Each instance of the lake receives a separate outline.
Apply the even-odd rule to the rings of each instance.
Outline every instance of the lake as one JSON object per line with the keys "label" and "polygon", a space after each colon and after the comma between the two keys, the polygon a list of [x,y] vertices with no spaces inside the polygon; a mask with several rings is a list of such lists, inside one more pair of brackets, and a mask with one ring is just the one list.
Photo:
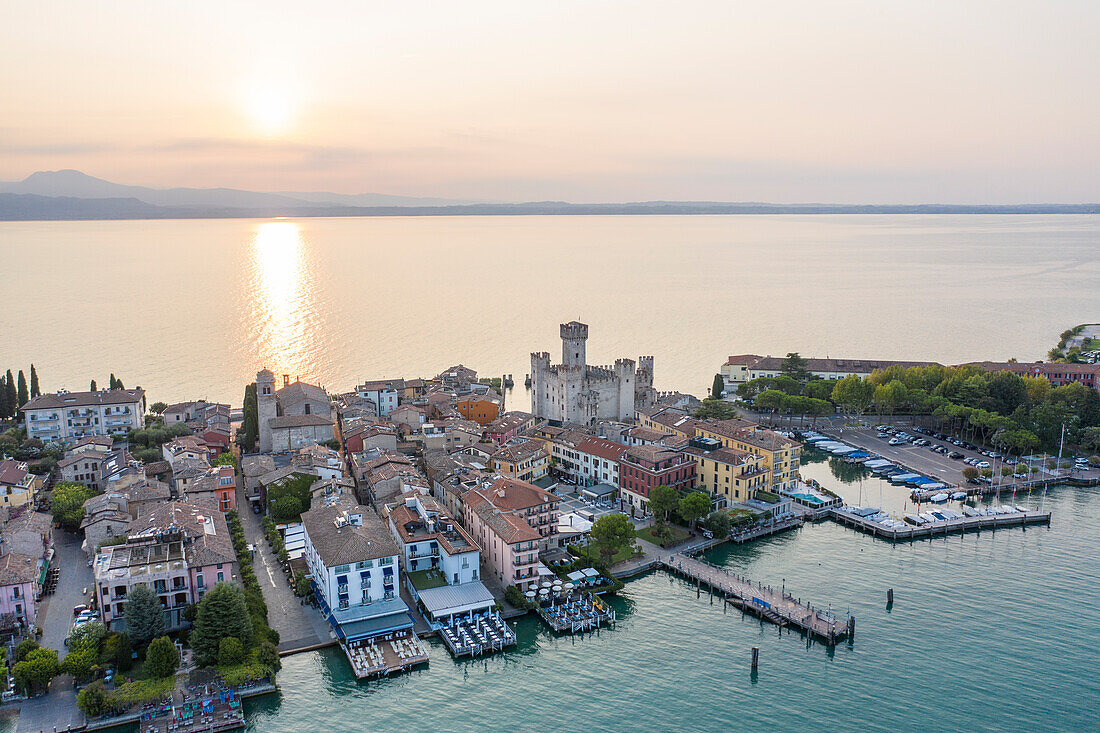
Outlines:
{"label": "lake", "polygon": [[655,386],[703,394],[728,354],[745,353],[932,360],[950,363],[982,359],[1041,358],[1067,326],[1100,319],[1100,216],[832,215],[828,216],[589,216],[417,217],[277,220],[187,220],[0,223],[0,263],[10,286],[0,368],[38,368],[44,389],[85,389],[93,377],[102,385],[113,372],[129,386],[146,387],[150,402],[208,398],[240,404],[244,386],[263,365],[343,392],[365,378],[430,376],[461,361],[486,376],[515,375],[514,407],[529,405],[522,386],[531,351],[547,350],[560,358],[557,324],[577,318],[590,324],[589,362],[602,365],[622,356],[655,355]]}

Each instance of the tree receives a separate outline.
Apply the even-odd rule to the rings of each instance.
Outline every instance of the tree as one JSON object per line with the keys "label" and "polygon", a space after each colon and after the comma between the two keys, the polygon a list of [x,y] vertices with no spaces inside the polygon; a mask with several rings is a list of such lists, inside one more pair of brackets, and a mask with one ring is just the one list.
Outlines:
{"label": "tree", "polygon": [[722,399],[725,387],[723,378],[721,374],[716,374],[713,381],[711,391],[711,397],[714,399]]}
{"label": "tree", "polygon": [[978,469],[971,467],[967,467],[961,470],[962,476],[969,481],[975,479],[980,475]]}
{"label": "tree", "polygon": [[873,396],[874,384],[855,375],[850,375],[838,380],[835,384],[832,395],[832,401],[849,413],[857,415],[862,414],[870,405]]}
{"label": "tree", "polygon": [[8,397],[6,377],[0,374],[0,419],[5,419],[11,417],[13,414],[13,406]]}
{"label": "tree", "polygon": [[233,453],[229,451],[224,451],[215,458],[213,465],[216,466],[230,466],[236,469],[237,465],[237,460]]}
{"label": "tree", "polygon": [[688,494],[681,499],[679,503],[679,510],[681,515],[690,523],[694,526],[695,522],[700,518],[706,515],[711,510],[711,501],[709,495],[703,492],[697,491]]}
{"label": "tree", "polygon": [[811,378],[811,374],[807,367],[808,363],[807,360],[801,357],[798,352],[789,352],[783,362],[781,368],[782,374],[790,377],[801,384],[808,382]]}
{"label": "tree", "polygon": [[720,420],[733,419],[739,416],[736,407],[732,404],[723,400],[718,400],[711,398],[707,398],[702,401],[702,405],[695,411],[694,417],[698,419],[716,419]]}
{"label": "tree", "polygon": [[104,686],[101,681],[97,681],[82,689],[77,695],[77,707],[89,718],[93,718],[97,717],[105,712],[107,708],[107,694]]}
{"label": "tree", "polygon": [[155,414],[160,415],[167,409],[168,405],[162,401],[158,401],[153,403],[150,407],[150,411]]}
{"label": "tree", "polygon": [[90,386],[89,391],[93,392],[97,391],[97,386],[96,381],[97,380],[93,379],[90,382]]}
{"label": "tree", "polygon": [[16,687],[25,694],[30,695],[47,688],[49,683],[60,671],[56,652],[51,649],[38,648],[30,652],[23,661],[17,662],[12,669],[12,673],[15,678]]}
{"label": "tree", "polygon": [[988,468],[984,468],[986,469],[981,469],[981,475],[986,478],[991,478],[993,474],[992,469]]}
{"label": "tree", "polygon": [[71,482],[61,482],[55,486],[52,493],[50,506],[53,517],[66,529],[70,531],[77,531],[84,516],[83,504],[97,493],[94,489]]}
{"label": "tree", "polygon": [[649,507],[654,516],[655,522],[658,528],[662,530],[668,519],[670,513],[678,508],[680,500],[680,495],[676,490],[668,486],[660,485],[650,490],[649,497]]}
{"label": "tree", "polygon": [[60,665],[60,671],[72,675],[78,679],[86,679],[93,674],[93,667],[98,663],[98,649],[86,647],[74,650],[70,650]]}
{"label": "tree", "polygon": [[703,526],[710,531],[717,537],[724,537],[730,532],[731,522],[729,515],[726,511],[716,510],[708,515],[703,522]]}
{"label": "tree", "polygon": [[310,582],[305,572],[300,570],[295,574],[294,585],[295,594],[300,597],[305,597],[309,595],[312,590]]}
{"label": "tree", "polygon": [[1007,476],[1011,475],[1015,472],[1014,467],[1006,465],[1002,465],[1000,472],[1002,476]]}
{"label": "tree", "polygon": [[80,650],[92,650],[98,656],[101,643],[108,633],[103,624],[96,622],[89,622],[78,627],[71,632],[67,641],[67,647],[70,652]]}
{"label": "tree", "polygon": [[218,650],[218,665],[225,667],[234,666],[239,664],[245,659],[245,650],[239,639],[231,636],[223,638],[219,643]]}
{"label": "tree", "polygon": [[31,639],[27,639],[16,645],[14,649],[14,661],[17,663],[24,660],[32,652],[40,648],[37,642]]}
{"label": "tree", "polygon": [[110,633],[103,642],[100,654],[100,665],[105,666],[112,666],[119,671],[129,670],[132,665],[132,647],[128,635],[124,633]]}
{"label": "tree", "polygon": [[31,398],[37,397],[41,395],[39,380],[34,364],[32,363],[30,367],[30,394]]}
{"label": "tree", "polygon": [[241,446],[244,450],[249,451],[254,449],[259,436],[257,390],[255,381],[246,387],[243,403],[243,417],[242,428],[238,435]]}
{"label": "tree", "polygon": [[635,527],[626,515],[618,513],[604,515],[593,523],[590,533],[597,550],[606,565],[610,564],[615,555],[632,545],[635,535]]}
{"label": "tree", "polygon": [[144,585],[138,585],[133,588],[126,597],[125,612],[125,619],[127,632],[131,640],[139,646],[146,644],[164,633],[165,627],[163,608],[157,596],[152,589]]}
{"label": "tree", "polygon": [[272,515],[274,520],[281,523],[298,521],[303,510],[301,502],[297,497],[288,495],[279,498],[274,501],[272,505]]}
{"label": "tree", "polygon": [[144,670],[153,678],[164,678],[174,675],[180,665],[180,656],[176,645],[166,636],[160,636],[151,641],[146,652]]}
{"label": "tree", "polygon": [[8,417],[17,416],[19,407],[23,404],[18,401],[18,393],[12,372],[9,368],[6,373],[5,382],[4,386],[6,395],[5,402],[9,406]]}
{"label": "tree", "polygon": [[277,646],[269,641],[265,641],[260,644],[256,654],[256,662],[276,672],[281,668],[281,661],[278,652]]}
{"label": "tree", "polygon": [[20,407],[26,404],[30,399],[27,382],[24,372],[21,369],[18,374],[17,393],[17,402]]}
{"label": "tree", "polygon": [[190,645],[199,663],[204,666],[210,666],[217,663],[220,643],[222,639],[231,636],[236,637],[245,647],[250,644],[252,636],[252,626],[246,602],[240,589],[228,583],[222,582],[215,585],[199,602],[193,627],[190,638]]}

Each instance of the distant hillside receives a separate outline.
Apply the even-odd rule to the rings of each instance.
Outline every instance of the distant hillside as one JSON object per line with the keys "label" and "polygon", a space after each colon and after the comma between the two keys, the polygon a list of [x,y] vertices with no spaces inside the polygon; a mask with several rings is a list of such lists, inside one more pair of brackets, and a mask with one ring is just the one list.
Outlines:
{"label": "distant hillside", "polygon": [[27,194],[55,197],[70,197],[83,199],[132,198],[155,206],[178,207],[228,207],[244,209],[263,207],[296,207],[307,208],[337,206],[387,206],[426,205],[430,206],[474,203],[470,201],[408,197],[370,193],[352,195],[320,192],[286,193],[257,192],[226,188],[172,188],[164,189],[118,184],[71,169],[56,171],[39,171],[18,182],[0,183],[0,193]]}
{"label": "distant hillside", "polygon": [[1061,205],[1057,204],[969,206],[951,205],[867,205],[785,204],[690,201],[654,201],[619,203],[580,204],[558,201],[515,203],[471,202],[374,194],[294,193],[265,193],[223,188],[207,189],[184,188],[158,189],[117,184],[73,170],[38,172],[16,183],[0,183],[0,220],[275,217],[522,215],[639,215],[758,214],[1100,214],[1100,204]]}

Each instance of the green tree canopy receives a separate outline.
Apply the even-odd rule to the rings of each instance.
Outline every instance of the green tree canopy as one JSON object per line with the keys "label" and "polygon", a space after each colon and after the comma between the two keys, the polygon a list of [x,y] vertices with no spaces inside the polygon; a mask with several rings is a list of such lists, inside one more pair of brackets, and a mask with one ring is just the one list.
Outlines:
{"label": "green tree canopy", "polygon": [[714,399],[722,399],[724,390],[725,388],[724,381],[721,374],[716,374],[712,383],[711,392],[711,397]]}
{"label": "green tree canopy", "polygon": [[30,395],[32,398],[40,396],[41,393],[38,375],[33,362],[30,367]]}
{"label": "green tree canopy", "polygon": [[218,665],[225,667],[238,665],[244,661],[246,652],[240,640],[235,637],[229,636],[220,640],[218,648]]}
{"label": "green tree canopy", "polygon": [[180,656],[175,644],[167,636],[160,636],[151,641],[146,652],[144,669],[148,675],[154,678],[162,678],[171,676],[175,674],[180,664]]}
{"label": "green tree canopy", "polygon": [[731,522],[729,515],[726,511],[716,510],[708,515],[703,522],[704,527],[714,533],[715,537],[724,537],[730,532]]}
{"label": "green tree canopy", "polygon": [[871,382],[854,375],[850,375],[838,380],[835,384],[832,395],[832,401],[849,413],[860,415],[870,406],[873,396],[874,386]]}
{"label": "green tree canopy", "polygon": [[230,466],[236,469],[237,465],[237,459],[231,451],[223,451],[214,460],[213,465],[218,466]]}
{"label": "green tree canopy", "polygon": [[166,410],[168,406],[165,402],[161,401],[153,402],[150,407],[150,411],[155,414],[160,415]]}
{"label": "green tree canopy", "polygon": [[652,488],[649,494],[649,506],[658,527],[663,527],[667,522],[670,514],[679,507],[680,495],[676,490],[669,486],[662,485]]}
{"label": "green tree canopy", "polygon": [[198,604],[194,625],[190,638],[191,647],[200,665],[209,666],[217,664],[220,641],[229,636],[235,637],[245,645],[250,645],[252,637],[252,626],[247,605],[240,589],[233,585],[223,582],[215,585],[202,599]]}
{"label": "green tree canopy", "polygon": [[809,381],[811,377],[811,373],[808,369],[808,362],[800,356],[798,352],[789,352],[783,362],[781,368],[781,373],[800,383],[805,383]]}
{"label": "green tree canopy", "polygon": [[12,669],[16,687],[22,692],[29,695],[46,689],[51,681],[60,671],[57,654],[54,650],[39,648],[30,652],[23,661],[17,662]]}
{"label": "green tree canopy", "polygon": [[282,523],[298,521],[303,510],[302,502],[295,496],[288,495],[280,497],[273,502],[271,512],[275,521]]}
{"label": "green tree canopy", "polygon": [[126,630],[131,640],[140,646],[163,634],[165,630],[164,612],[158,597],[150,587],[143,585],[138,585],[133,588],[126,597],[125,614]]}
{"label": "green tree canopy", "polygon": [[679,501],[679,512],[684,519],[693,524],[700,518],[710,512],[711,508],[711,501],[709,495],[704,492],[696,491],[687,494]]}
{"label": "green tree canopy", "polygon": [[20,407],[26,404],[30,399],[27,381],[23,371],[21,369],[18,373],[17,390],[17,403]]}
{"label": "green tree canopy", "polygon": [[635,526],[625,514],[615,513],[599,517],[593,524],[590,533],[594,544],[605,564],[609,564],[616,554],[632,545],[635,535]]}
{"label": "green tree canopy", "polygon": [[53,518],[69,531],[77,531],[84,517],[84,510],[83,506],[86,501],[98,493],[93,489],[73,482],[61,482],[55,486],[52,492],[50,505]]}

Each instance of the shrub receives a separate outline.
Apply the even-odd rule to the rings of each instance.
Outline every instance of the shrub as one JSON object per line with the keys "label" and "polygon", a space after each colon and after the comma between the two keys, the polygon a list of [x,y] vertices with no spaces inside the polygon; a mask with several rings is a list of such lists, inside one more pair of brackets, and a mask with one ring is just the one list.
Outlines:
{"label": "shrub", "polygon": [[508,603],[517,608],[524,609],[528,609],[532,608],[532,604],[528,601],[518,586],[511,585],[507,587],[505,591],[505,598]]}
{"label": "shrub", "polygon": [[274,671],[278,671],[281,667],[281,661],[278,652],[277,646],[269,641],[263,641],[259,646],[256,653],[256,657],[257,663]]}
{"label": "shrub", "polygon": [[260,664],[245,663],[231,667],[218,667],[218,673],[226,684],[230,686],[238,686],[246,682],[264,679],[271,676],[272,671]]}
{"label": "shrub", "polygon": [[89,718],[97,717],[105,712],[107,708],[107,695],[103,682],[97,681],[81,690],[77,695],[76,699],[78,708]]}
{"label": "shrub", "polygon": [[134,706],[161,699],[167,695],[175,686],[175,677],[166,677],[165,678],[136,680],[119,685],[107,694],[106,709],[116,711],[124,711]]}

